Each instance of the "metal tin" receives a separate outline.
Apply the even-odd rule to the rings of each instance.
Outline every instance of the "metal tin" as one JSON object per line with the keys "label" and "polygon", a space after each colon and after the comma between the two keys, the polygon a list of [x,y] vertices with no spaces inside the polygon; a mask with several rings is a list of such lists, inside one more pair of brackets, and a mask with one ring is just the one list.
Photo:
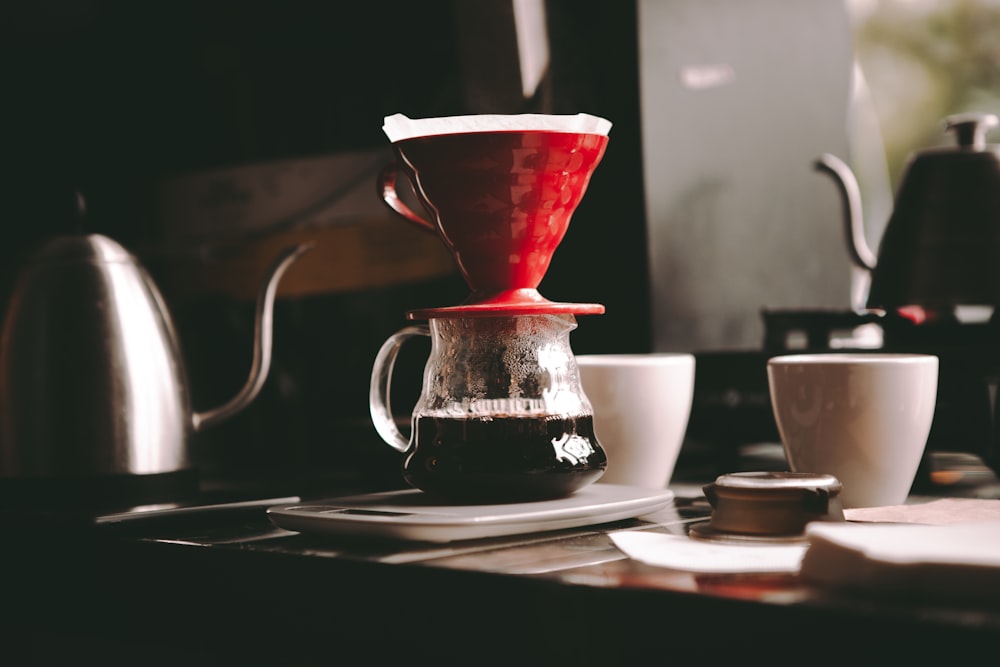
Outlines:
{"label": "metal tin", "polygon": [[694,537],[713,539],[726,538],[732,539],[795,540],[803,537],[806,524],[812,521],[844,521],[844,515],[840,496],[843,486],[836,477],[826,474],[783,472],[742,472],[719,476],[714,482],[702,488],[713,509],[710,521],[692,526],[690,533]]}

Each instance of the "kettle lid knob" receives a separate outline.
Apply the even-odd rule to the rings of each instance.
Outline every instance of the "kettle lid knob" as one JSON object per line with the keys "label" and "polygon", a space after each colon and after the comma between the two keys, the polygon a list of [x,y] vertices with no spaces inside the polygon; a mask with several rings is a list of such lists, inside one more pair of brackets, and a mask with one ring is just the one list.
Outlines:
{"label": "kettle lid knob", "polygon": [[975,112],[970,112],[949,116],[944,120],[945,131],[954,131],[959,147],[974,150],[983,150],[986,145],[985,136],[988,131],[998,125],[998,118],[995,114]]}

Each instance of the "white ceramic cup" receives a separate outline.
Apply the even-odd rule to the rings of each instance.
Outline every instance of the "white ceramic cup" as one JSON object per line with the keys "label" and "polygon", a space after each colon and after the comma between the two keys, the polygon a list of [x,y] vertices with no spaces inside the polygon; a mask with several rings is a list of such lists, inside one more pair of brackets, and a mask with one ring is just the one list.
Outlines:
{"label": "white ceramic cup", "polygon": [[772,408],[789,467],[794,472],[834,474],[843,484],[842,500],[845,507],[865,507],[903,504],[907,499],[924,452],[933,420],[937,394],[939,361],[935,355],[887,353],[829,353],[781,355],[767,360],[767,371]]}
{"label": "white ceramic cup", "polygon": [[670,482],[683,442],[692,406],[695,372],[695,357],[686,353],[651,353],[647,354],[602,354],[580,355],[576,357],[583,389],[593,408],[595,435],[608,456],[607,470],[598,482],[662,489]]}

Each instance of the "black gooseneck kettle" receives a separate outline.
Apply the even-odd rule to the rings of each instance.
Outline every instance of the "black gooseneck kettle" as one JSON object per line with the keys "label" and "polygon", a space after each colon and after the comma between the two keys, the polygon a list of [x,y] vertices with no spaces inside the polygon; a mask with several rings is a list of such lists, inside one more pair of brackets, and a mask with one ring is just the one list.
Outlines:
{"label": "black gooseneck kettle", "polygon": [[994,114],[970,113],[946,117],[944,126],[955,134],[956,145],[929,149],[912,154],[905,169],[876,258],[865,240],[859,187],[852,171],[841,159],[827,153],[820,157],[815,166],[833,177],[841,192],[850,258],[860,267],[871,272],[871,284],[867,302],[868,308],[888,310],[917,305],[933,312],[946,311],[960,305],[995,306],[1000,302],[1000,145],[986,143],[985,134],[999,122]]}

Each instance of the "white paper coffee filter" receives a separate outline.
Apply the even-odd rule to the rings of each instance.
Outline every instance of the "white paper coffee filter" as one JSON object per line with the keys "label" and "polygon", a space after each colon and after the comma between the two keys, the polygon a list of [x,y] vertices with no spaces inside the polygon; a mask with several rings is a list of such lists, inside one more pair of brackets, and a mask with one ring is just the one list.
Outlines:
{"label": "white paper coffee filter", "polygon": [[573,115],[523,114],[510,115],[487,114],[411,119],[401,113],[385,117],[383,130],[391,143],[415,137],[458,133],[504,131],[548,131],[581,133],[607,135],[610,131],[612,124],[606,119],[583,113]]}

